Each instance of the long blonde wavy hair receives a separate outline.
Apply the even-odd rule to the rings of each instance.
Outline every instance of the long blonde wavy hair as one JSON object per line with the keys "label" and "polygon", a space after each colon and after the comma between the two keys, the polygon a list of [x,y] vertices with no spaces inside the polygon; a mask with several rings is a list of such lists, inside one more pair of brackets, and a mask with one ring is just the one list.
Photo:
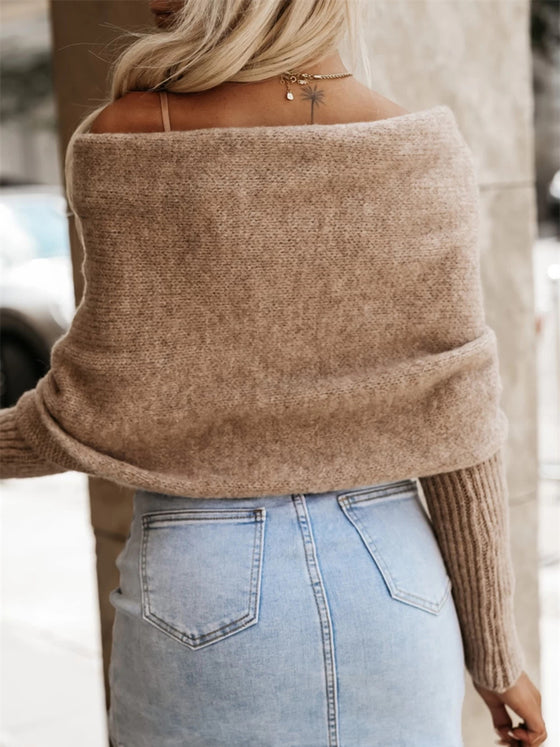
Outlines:
{"label": "long blonde wavy hair", "polygon": [[252,82],[278,75],[287,70],[300,68],[305,63],[310,65],[338,49],[349,61],[350,72],[363,76],[370,85],[370,66],[362,32],[366,0],[185,0],[173,14],[171,23],[163,29],[125,32],[135,39],[111,64],[109,93],[106,100],[82,119],[70,137],[65,155],[65,179],[68,204],[75,217],[78,234],[83,242],[81,227],[72,201],[72,151],[75,138],[88,130],[99,113],[109,104],[130,91],[155,91],[163,89],[173,92],[197,92],[213,88],[225,82]]}

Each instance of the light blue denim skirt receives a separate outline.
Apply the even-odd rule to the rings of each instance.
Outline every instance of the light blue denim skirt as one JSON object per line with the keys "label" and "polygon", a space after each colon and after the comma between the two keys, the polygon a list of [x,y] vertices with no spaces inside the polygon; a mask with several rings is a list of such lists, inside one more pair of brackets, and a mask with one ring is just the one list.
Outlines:
{"label": "light blue denim skirt", "polygon": [[109,729],[113,747],[440,747],[462,747],[461,722],[465,686],[463,645],[449,578],[428,514],[421,503],[418,480],[407,479],[365,487],[321,493],[273,495],[247,498],[190,498],[136,490],[131,531],[117,561],[121,584],[109,594],[115,613],[109,678],[111,690]]}

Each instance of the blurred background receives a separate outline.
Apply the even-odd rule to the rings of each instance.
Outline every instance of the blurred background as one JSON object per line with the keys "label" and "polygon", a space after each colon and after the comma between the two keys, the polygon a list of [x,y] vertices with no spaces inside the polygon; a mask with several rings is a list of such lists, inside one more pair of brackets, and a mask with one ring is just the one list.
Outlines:
{"label": "blurred background", "polygon": [[[368,31],[374,74],[373,87],[413,111],[444,102],[452,107],[477,160],[483,209],[482,261],[489,322],[498,334],[504,389],[504,406],[511,428],[508,476],[517,582],[516,608],[522,640],[528,655],[528,672],[542,690],[550,747],[560,746],[560,685],[559,681],[560,609],[560,7],[558,0],[371,0],[373,21]],[[50,347],[68,327],[81,292],[80,259],[67,213],[62,180],[62,158],[66,140],[78,121],[105,96],[107,68],[122,30],[155,25],[146,0],[0,0],[0,405],[10,406],[48,370]],[[130,496],[78,472],[40,478],[0,481],[1,541],[1,662],[0,747],[99,747],[107,744],[105,678],[112,616],[105,597],[115,582],[114,560],[126,536]],[[488,714],[469,690],[465,706],[465,747],[491,745]]]}

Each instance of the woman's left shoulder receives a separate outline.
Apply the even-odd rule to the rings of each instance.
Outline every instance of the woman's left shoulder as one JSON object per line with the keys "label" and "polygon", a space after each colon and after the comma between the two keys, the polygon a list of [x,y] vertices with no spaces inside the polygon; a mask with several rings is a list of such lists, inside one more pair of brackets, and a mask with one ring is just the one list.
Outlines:
{"label": "woman's left shoulder", "polygon": [[88,131],[92,133],[131,132],[154,132],[163,130],[162,122],[159,93],[150,91],[130,91],[107,105],[97,116]]}

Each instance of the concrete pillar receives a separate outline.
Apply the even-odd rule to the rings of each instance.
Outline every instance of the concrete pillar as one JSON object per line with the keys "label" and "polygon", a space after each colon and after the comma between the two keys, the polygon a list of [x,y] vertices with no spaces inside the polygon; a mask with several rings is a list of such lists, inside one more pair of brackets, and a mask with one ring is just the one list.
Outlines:
{"label": "concrete pillar", "polygon": [[[101,102],[106,95],[109,65],[115,54],[127,40],[120,38],[124,29],[153,28],[153,22],[147,0],[50,0],[53,59],[53,71],[59,127],[59,153],[63,175],[63,158],[69,137],[81,119]],[[118,573],[114,562],[125,542],[132,514],[132,490],[91,476],[88,480],[92,522],[96,543],[97,571],[106,701],[109,705],[108,671],[113,617],[113,609],[108,600],[108,592],[118,584]],[[70,233],[76,304],[83,293],[83,279],[81,275],[82,250],[72,220]]]}

